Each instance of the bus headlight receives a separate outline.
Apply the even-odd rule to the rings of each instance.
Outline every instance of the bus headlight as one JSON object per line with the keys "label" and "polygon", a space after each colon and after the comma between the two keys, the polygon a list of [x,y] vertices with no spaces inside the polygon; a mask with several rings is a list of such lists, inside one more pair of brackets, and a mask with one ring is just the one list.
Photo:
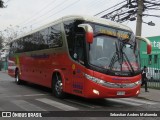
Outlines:
{"label": "bus headlight", "polygon": [[141,80],[137,81],[133,83],[113,83],[105,81],[95,77],[91,76],[87,74],[85,74],[85,76],[87,79],[92,81],[103,86],[111,88],[132,88],[136,86],[141,84]]}
{"label": "bus headlight", "polygon": [[101,84],[105,83],[106,82],[102,80],[94,77],[87,74],[85,74],[85,77],[90,80],[96,83]]}
{"label": "bus headlight", "polygon": [[135,82],[136,85],[140,85],[142,83],[140,79],[139,81]]}

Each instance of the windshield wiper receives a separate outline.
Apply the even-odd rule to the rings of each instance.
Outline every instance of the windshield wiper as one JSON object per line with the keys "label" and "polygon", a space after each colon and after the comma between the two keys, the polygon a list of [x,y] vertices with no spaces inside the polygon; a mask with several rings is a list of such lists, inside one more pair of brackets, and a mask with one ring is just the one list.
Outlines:
{"label": "windshield wiper", "polygon": [[116,44],[116,51],[113,56],[109,65],[110,71],[112,69],[115,62],[118,61],[119,57],[117,56],[119,56],[119,52],[118,47],[116,42],[115,46]]}
{"label": "windshield wiper", "polygon": [[[112,70],[113,67],[116,62],[118,61],[120,65],[121,69],[122,72],[122,68],[123,60],[124,62],[123,55],[126,59],[126,60],[128,63],[131,69],[131,72],[134,73],[135,73],[135,72],[127,56],[122,50],[124,46],[124,44],[122,43],[119,44],[119,48],[116,42],[115,46],[116,44],[116,51],[113,56],[109,65],[110,70]],[[118,42],[120,42],[119,40]]]}
{"label": "windshield wiper", "polygon": [[135,72],[126,54],[126,53],[123,52],[124,55],[131,69],[134,74]]}

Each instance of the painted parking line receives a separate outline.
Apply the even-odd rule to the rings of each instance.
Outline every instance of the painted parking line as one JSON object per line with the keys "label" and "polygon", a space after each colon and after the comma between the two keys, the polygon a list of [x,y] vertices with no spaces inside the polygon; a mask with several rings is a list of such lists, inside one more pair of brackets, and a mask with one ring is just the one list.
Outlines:
{"label": "painted parking line", "polygon": [[124,98],[112,99],[108,98],[110,99],[105,99],[107,100],[115,102],[129,105],[134,106],[147,105],[145,104],[152,105],[157,104],[159,103],[147,100],[143,100],[135,98]]}
{"label": "painted parking line", "polygon": [[117,102],[117,103],[129,105],[134,106],[139,106],[143,104],[141,103],[136,103],[132,101],[128,101],[118,98],[120,99],[114,99],[110,98],[105,100],[115,102]]}
{"label": "painted parking line", "polygon": [[29,97],[40,96],[44,96],[49,94],[27,94],[25,95],[6,95],[2,97]]}
{"label": "painted parking line", "polygon": [[24,110],[29,111],[47,111],[44,109],[40,108],[40,107],[26,101],[22,100],[15,100],[11,102],[13,103]]}
{"label": "painted parking line", "polygon": [[59,102],[57,102],[53,100],[45,98],[41,98],[39,99],[35,99],[37,100],[44,103],[52,106],[60,109],[66,111],[71,111],[74,110],[72,111],[79,110],[78,108],[67,105]]}
{"label": "painted parking line", "polygon": [[148,104],[152,104],[150,105],[157,104],[159,103],[151,101],[147,100],[142,100],[134,98],[120,98],[123,100],[131,101],[139,103]]}
{"label": "painted parking line", "polygon": [[65,101],[75,104],[86,107],[91,108],[95,108],[95,106],[89,105],[76,101],[65,99]]}

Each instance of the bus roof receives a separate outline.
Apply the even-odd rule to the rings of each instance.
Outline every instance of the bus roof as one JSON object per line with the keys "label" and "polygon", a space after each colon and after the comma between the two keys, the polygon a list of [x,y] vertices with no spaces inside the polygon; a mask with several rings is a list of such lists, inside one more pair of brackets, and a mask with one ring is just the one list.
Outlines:
{"label": "bus roof", "polygon": [[24,37],[31,34],[46,28],[53,25],[57,23],[60,23],[64,21],[73,20],[75,19],[79,20],[83,20],[96,23],[102,24],[113,27],[123,29],[125,30],[132,31],[128,26],[115,22],[102,18],[94,17],[94,16],[74,15],[69,15],[71,16],[66,16],[58,19],[54,21],[39,28],[31,31],[32,32],[29,32],[19,37],[14,39],[15,40],[19,38]]}
{"label": "bus roof", "polygon": [[79,19],[92,22],[97,23],[98,23],[110,26],[117,28],[124,29],[130,31],[132,31],[128,26],[115,22],[102,18],[95,17],[93,16],[88,16],[76,15],[74,16],[66,16],[62,18],[63,20],[63,21],[75,19]]}

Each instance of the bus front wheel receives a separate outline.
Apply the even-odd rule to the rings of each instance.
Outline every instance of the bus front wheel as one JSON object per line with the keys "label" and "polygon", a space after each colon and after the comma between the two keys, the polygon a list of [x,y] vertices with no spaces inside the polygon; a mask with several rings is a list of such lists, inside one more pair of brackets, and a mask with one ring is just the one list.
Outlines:
{"label": "bus front wheel", "polygon": [[63,86],[62,79],[59,73],[55,73],[53,76],[52,87],[52,92],[55,97],[60,98],[64,98],[65,97],[65,93],[63,91]]}

